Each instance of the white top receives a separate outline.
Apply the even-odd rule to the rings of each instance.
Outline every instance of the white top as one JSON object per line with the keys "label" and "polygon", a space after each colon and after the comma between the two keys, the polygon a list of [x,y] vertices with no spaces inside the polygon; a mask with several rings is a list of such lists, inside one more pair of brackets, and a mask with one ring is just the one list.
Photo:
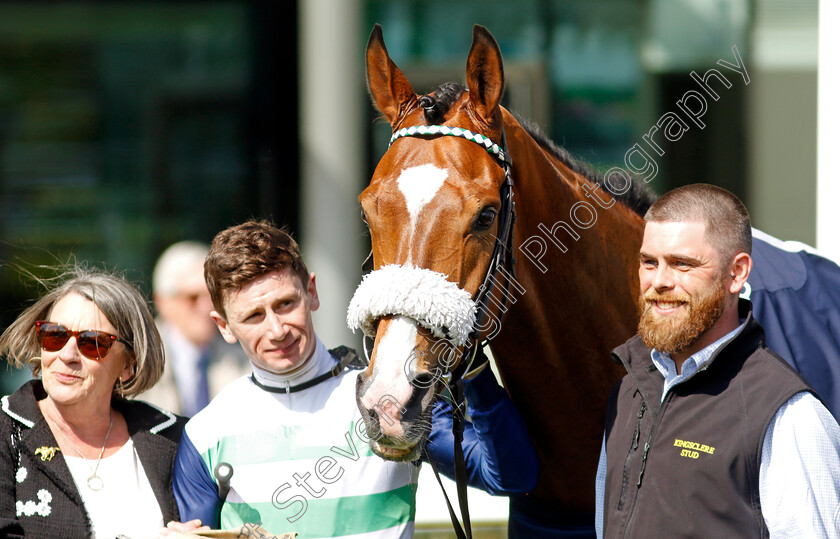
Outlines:
{"label": "white top", "polygon": [[122,534],[135,539],[155,538],[164,526],[163,517],[161,510],[133,444],[131,438],[114,454],[101,460],[97,472],[105,487],[98,491],[91,490],[88,486],[88,480],[97,464],[95,459],[86,461],[82,458],[64,453],[64,457],[76,485],[82,498],[93,527],[93,539],[111,539]]}

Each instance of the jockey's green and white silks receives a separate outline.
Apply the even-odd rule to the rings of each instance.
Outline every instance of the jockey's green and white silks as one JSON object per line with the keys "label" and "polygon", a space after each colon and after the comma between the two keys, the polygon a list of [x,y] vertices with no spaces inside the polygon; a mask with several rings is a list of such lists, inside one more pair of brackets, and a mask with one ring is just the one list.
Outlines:
{"label": "jockey's green and white silks", "polygon": [[[308,538],[349,536],[371,538],[409,537],[413,534],[416,490],[419,468],[416,464],[385,461],[372,453],[355,403],[356,371],[346,371],[298,394],[272,393],[259,389],[247,376],[232,382],[201,412],[188,423],[185,435],[195,448],[209,476],[219,462],[229,463],[233,469],[229,490],[221,510],[220,527],[226,529],[238,528],[245,523],[259,523],[272,533],[295,531]],[[336,362],[319,340],[311,362],[318,363],[311,376],[327,370]]]}

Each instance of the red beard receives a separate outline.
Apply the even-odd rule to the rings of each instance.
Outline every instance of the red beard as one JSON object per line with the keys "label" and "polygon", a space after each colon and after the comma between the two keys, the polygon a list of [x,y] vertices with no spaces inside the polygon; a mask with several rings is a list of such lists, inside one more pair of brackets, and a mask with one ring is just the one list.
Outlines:
{"label": "red beard", "polygon": [[[659,294],[654,291],[640,293],[639,302],[642,313],[637,330],[646,346],[670,355],[684,351],[695,343],[721,316],[724,310],[725,296],[724,280],[721,276],[710,289],[701,295],[694,297],[684,294]],[[681,312],[666,316],[658,315],[652,306],[655,301],[683,303],[687,304],[687,308],[682,308]]]}

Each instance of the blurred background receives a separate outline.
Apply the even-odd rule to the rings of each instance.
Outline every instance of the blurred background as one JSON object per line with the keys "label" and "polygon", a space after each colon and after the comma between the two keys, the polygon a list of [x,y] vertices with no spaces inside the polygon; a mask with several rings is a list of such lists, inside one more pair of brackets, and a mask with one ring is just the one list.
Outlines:
{"label": "blurred background", "polygon": [[[703,129],[692,123],[677,142],[659,141],[664,155],[651,154],[659,168],[650,185],[658,192],[701,180],[731,189],[745,201],[757,227],[782,239],[818,243],[818,185],[828,174],[818,174],[818,35],[820,4],[815,0],[487,0],[124,1],[0,2],[0,331],[40,292],[23,274],[74,258],[122,271],[148,294],[154,261],[169,244],[186,238],[208,242],[219,230],[253,216],[287,225],[301,242],[309,268],[317,273],[322,306],[315,319],[320,336],[328,345],[360,346],[360,338],[345,329],[344,310],[361,276],[360,266],[369,248],[356,201],[387,145],[390,129],[370,107],[364,80],[364,47],[374,22],[382,24],[389,53],[421,93],[449,80],[462,81],[474,23],[485,25],[498,41],[504,55],[507,90],[504,104],[530,119],[573,154],[603,169],[624,165],[624,156],[690,90],[700,90],[692,76],[716,67],[732,84],[728,89],[712,80],[720,99],[709,99]],[[733,45],[738,49],[750,81],[716,63],[721,59],[734,65]],[[0,387],[7,394],[21,383],[25,374],[3,371]],[[489,512],[503,521],[507,504],[490,507]]]}

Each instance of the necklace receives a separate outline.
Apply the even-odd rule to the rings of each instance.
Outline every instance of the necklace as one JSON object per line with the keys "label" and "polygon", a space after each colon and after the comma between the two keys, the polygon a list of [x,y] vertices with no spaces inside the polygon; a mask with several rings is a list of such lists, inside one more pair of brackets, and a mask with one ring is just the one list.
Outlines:
{"label": "necklace", "polygon": [[87,484],[90,489],[94,491],[101,491],[104,487],[104,482],[101,477],[97,475],[98,468],[108,442],[113,422],[113,416],[109,411],[109,425],[103,445],[98,458],[97,459],[95,467],[91,467],[90,463],[69,440],[66,435],[63,434],[67,442],[71,447],[86,463],[92,472],[87,480]]}

